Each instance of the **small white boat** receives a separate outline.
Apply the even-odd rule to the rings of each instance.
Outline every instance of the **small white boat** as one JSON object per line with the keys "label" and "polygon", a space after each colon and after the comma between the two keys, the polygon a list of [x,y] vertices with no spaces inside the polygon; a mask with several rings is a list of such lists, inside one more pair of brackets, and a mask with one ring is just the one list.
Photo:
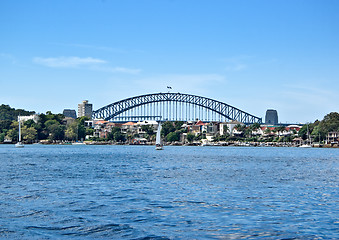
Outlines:
{"label": "small white boat", "polygon": [[21,142],[19,142],[15,144],[15,147],[18,148],[23,148],[24,146],[25,145]]}
{"label": "small white boat", "polygon": [[83,140],[82,138],[80,142],[78,139],[79,135],[79,129],[77,124],[77,130],[76,134],[77,132],[76,139],[77,139],[76,142],[72,142],[71,145],[86,145],[83,141]]}
{"label": "small white boat", "polygon": [[19,138],[17,143],[15,145],[16,148],[23,148],[24,146],[24,145],[21,141],[21,127],[20,116],[18,116],[19,128],[19,133],[18,138]]}
{"label": "small white boat", "polygon": [[86,143],[82,142],[73,142],[72,145],[86,145]]}
{"label": "small white boat", "polygon": [[307,139],[306,143],[305,143],[298,147],[303,148],[312,148],[311,141],[311,139],[308,126],[307,124]]}
{"label": "small white boat", "polygon": [[156,145],[156,148],[154,149],[159,150],[163,150],[163,146],[161,145]]}
{"label": "small white boat", "polygon": [[158,150],[163,150],[163,145],[161,139],[161,130],[162,128],[160,120],[158,126],[158,127],[156,135],[156,144],[155,149]]}
{"label": "small white boat", "polygon": [[206,146],[214,146],[209,142],[203,142],[202,144],[201,142],[201,146],[205,147]]}

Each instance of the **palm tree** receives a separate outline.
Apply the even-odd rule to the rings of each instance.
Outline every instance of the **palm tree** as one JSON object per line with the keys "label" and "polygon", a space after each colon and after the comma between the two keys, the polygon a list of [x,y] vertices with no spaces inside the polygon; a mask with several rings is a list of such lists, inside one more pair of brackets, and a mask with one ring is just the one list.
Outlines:
{"label": "palm tree", "polygon": [[223,125],[223,135],[227,135],[228,133],[229,128],[228,127],[227,125]]}
{"label": "palm tree", "polygon": [[281,133],[286,130],[285,126],[280,126],[275,129],[278,131],[278,135],[280,138],[280,133]]}
{"label": "palm tree", "polygon": [[271,129],[267,127],[264,132],[266,135],[270,135],[271,133]]}
{"label": "palm tree", "polygon": [[240,135],[243,135],[245,130],[246,130],[246,126],[241,124],[237,124],[235,127],[235,128],[239,133],[240,131]]}
{"label": "palm tree", "polygon": [[250,128],[252,133],[256,131],[260,128],[260,124],[259,123],[255,123],[251,125]]}

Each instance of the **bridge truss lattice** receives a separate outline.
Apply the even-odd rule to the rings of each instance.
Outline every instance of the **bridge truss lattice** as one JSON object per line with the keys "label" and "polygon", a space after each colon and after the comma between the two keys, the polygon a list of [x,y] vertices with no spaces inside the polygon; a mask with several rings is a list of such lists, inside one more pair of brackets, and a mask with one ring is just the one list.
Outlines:
{"label": "bridge truss lattice", "polygon": [[128,98],[105,106],[93,112],[92,119],[103,119],[113,121],[121,121],[121,119],[129,120],[133,121],[138,120],[147,120],[142,117],[147,116],[149,120],[149,116],[161,116],[163,121],[165,120],[172,121],[190,121],[199,119],[205,121],[226,121],[233,120],[248,124],[256,123],[262,123],[262,119],[239,109],[225,103],[205,97],[180,93],[154,93]]}

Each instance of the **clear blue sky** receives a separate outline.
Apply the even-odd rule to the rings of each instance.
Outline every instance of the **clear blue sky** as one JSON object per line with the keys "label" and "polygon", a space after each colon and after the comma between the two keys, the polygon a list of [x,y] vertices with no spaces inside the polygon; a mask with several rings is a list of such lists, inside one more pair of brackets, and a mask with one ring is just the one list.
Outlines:
{"label": "clear blue sky", "polygon": [[81,100],[88,99],[96,109],[125,98],[148,93],[167,92],[166,86],[171,86],[174,92],[188,93],[220,100],[264,119],[266,109],[277,109],[280,122],[312,122],[333,111],[339,111],[339,1],[333,0],[268,0],[214,0],[210,1],[190,0],[39,0],[1,0],[0,8],[0,104],[8,104],[12,107],[43,112],[50,110],[54,113],[61,113],[65,108],[76,109]]}

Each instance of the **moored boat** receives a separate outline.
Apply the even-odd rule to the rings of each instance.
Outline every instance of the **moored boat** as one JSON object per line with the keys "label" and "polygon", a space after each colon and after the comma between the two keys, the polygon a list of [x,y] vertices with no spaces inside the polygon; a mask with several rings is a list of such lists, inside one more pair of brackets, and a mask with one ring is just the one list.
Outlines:
{"label": "moored boat", "polygon": [[305,143],[298,147],[303,148],[312,148],[310,135],[308,125],[307,126],[307,139],[306,143]]}

